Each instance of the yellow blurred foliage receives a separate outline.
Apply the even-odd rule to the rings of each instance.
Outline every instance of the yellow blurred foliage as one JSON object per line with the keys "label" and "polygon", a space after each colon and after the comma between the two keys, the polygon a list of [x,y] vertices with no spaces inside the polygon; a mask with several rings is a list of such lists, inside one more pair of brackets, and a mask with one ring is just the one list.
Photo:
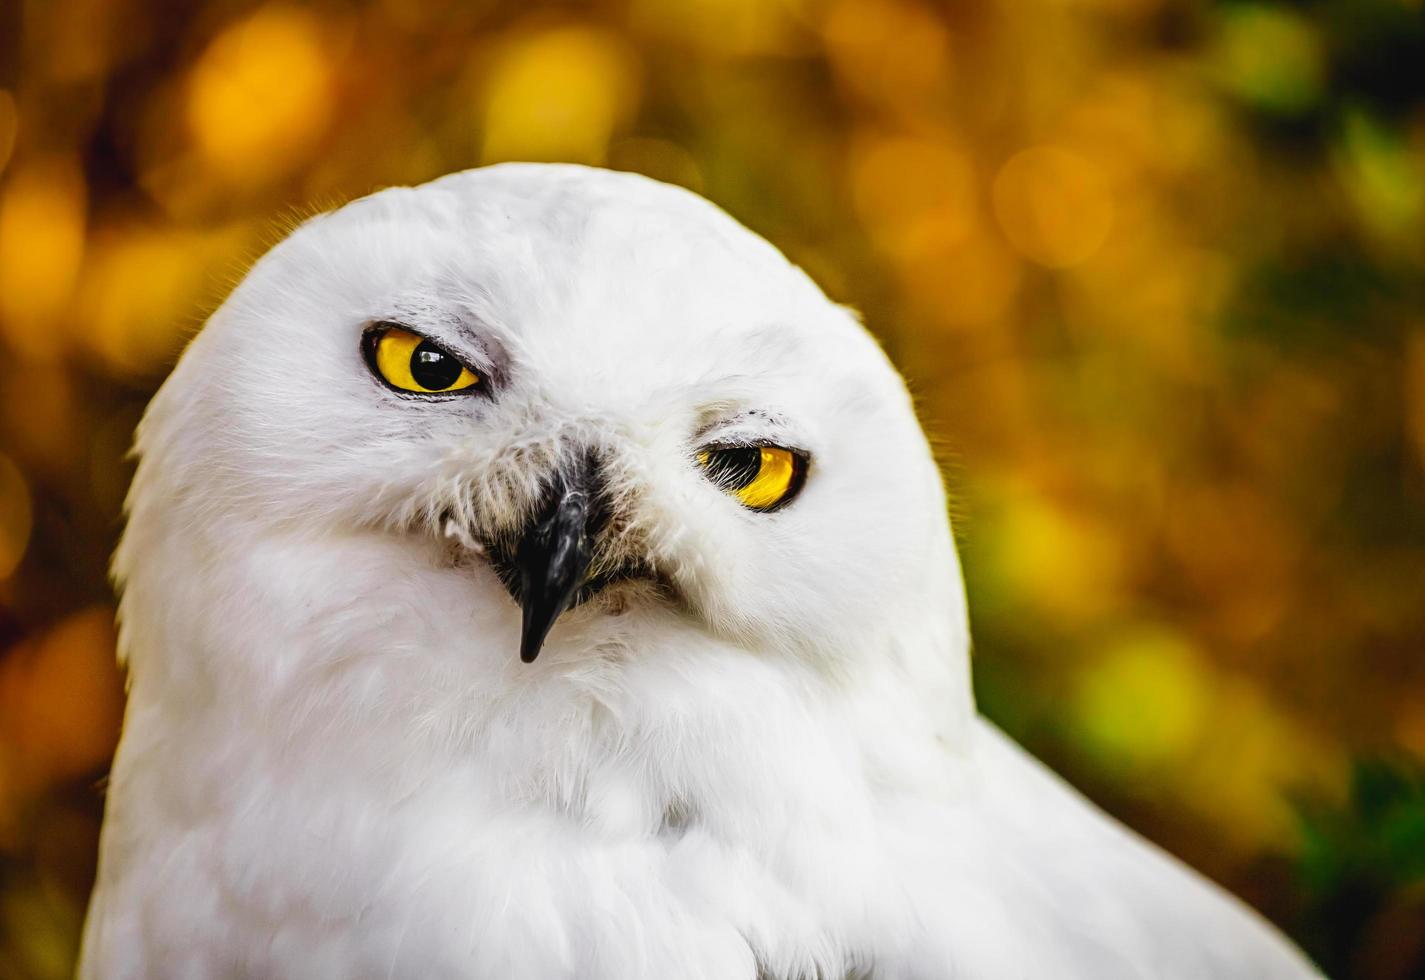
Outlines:
{"label": "yellow blurred foliage", "polygon": [[0,896],[0,930],[18,940],[7,951],[11,958],[5,965],[9,977],[18,976],[35,980],[70,980],[74,975],[75,959],[74,938],[80,926],[80,910],[66,905],[52,882],[37,882],[31,887],[21,887]]}
{"label": "yellow blurred foliage", "polygon": [[78,314],[87,348],[101,359],[110,371],[121,376],[150,374],[164,365],[199,326],[205,294],[210,292],[214,270],[246,240],[243,229],[221,229],[206,233],[179,230],[120,226],[96,231],[83,275]]}
{"label": "yellow blurred foliage", "polygon": [[1308,787],[1339,798],[1344,788],[1346,768],[1340,753],[1272,707],[1250,681],[1219,671],[1186,635],[1159,624],[1124,628],[1117,636],[1104,641],[1076,682],[1071,712],[1083,749],[1097,756],[1101,764],[1120,770],[1148,794],[1165,794],[1214,822],[1237,848],[1290,851],[1297,826],[1285,794]]}
{"label": "yellow blurred foliage", "polygon": [[75,447],[84,445],[85,410],[74,376],[63,363],[28,363],[24,371],[25,385],[0,385],[0,424],[13,433],[6,447],[16,462],[22,462],[31,475],[73,473],[88,462],[75,454]]}
{"label": "yellow blurred foliage", "polygon": [[1215,826],[1222,844],[1241,854],[1264,850],[1288,854],[1297,843],[1300,826],[1292,798],[1309,795],[1314,799],[1339,804],[1344,800],[1349,772],[1348,759],[1342,749],[1308,725],[1282,710],[1259,686],[1241,675],[1222,673],[1217,676],[1210,697],[1210,719],[1189,763],[1174,773],[1174,793],[1182,803]]}
{"label": "yellow blurred foliage", "polygon": [[803,47],[798,26],[806,0],[630,0],[627,15],[630,25],[641,34],[665,44],[694,47],[704,53],[724,58],[742,56],[791,54]]}
{"label": "yellow blurred foliage", "polygon": [[922,306],[928,319],[953,328],[984,328],[996,326],[1012,311],[1022,279],[1021,262],[991,234],[976,234],[962,240],[937,243],[932,250],[918,252],[903,259],[898,270],[908,290]]}
{"label": "yellow blurred foliage", "polygon": [[1401,713],[1396,725],[1395,733],[1401,745],[1418,756],[1425,757],[1425,701],[1408,705]]}
{"label": "yellow blurred foliage", "polygon": [[30,534],[33,515],[30,494],[23,474],[11,459],[0,453],[0,582],[10,576],[24,555]]}
{"label": "yellow blurred foliage", "polygon": [[1302,16],[1280,6],[1254,3],[1231,5],[1225,11],[1217,49],[1216,68],[1225,83],[1251,101],[1271,110],[1289,112],[1302,110],[1317,98],[1322,84],[1322,56],[1317,36]]}
{"label": "yellow blurred foliage", "polygon": [[0,323],[7,341],[26,357],[40,362],[62,357],[64,349],[52,332],[52,322],[69,303],[85,249],[86,197],[84,181],[75,162],[66,158],[39,158],[15,167],[0,198]]}
{"label": "yellow blurred foliage", "polygon": [[975,228],[978,216],[978,188],[973,163],[968,153],[946,139],[903,137],[867,137],[854,144],[851,159],[851,185],[858,210],[878,244],[894,256],[911,259],[963,241]]}
{"label": "yellow blurred foliage", "polygon": [[603,163],[612,137],[628,122],[637,103],[639,69],[633,53],[617,36],[592,28],[568,26],[542,30],[512,40],[495,60],[486,82],[482,158],[485,163],[506,160],[565,160],[590,164]]}
{"label": "yellow blurred foliage", "polygon": [[1343,140],[1336,156],[1336,163],[1346,190],[1356,201],[1359,213],[1367,225],[1399,241],[1400,245],[1418,252],[1425,248],[1425,138],[1412,145],[1359,111],[1347,116]]}
{"label": "yellow blurred foliage", "polygon": [[1065,268],[1085,262],[1104,244],[1114,221],[1114,201],[1102,171],[1085,157],[1056,146],[1038,146],[1020,152],[1006,162],[993,181],[993,200],[999,223],[1009,241],[1024,257],[1050,268]]}
{"label": "yellow blurred foliage", "polygon": [[698,191],[704,186],[704,175],[696,159],[686,149],[670,140],[644,137],[630,137],[619,140],[611,147],[607,164],[615,169],[630,171]]}
{"label": "yellow blurred foliage", "polygon": [[282,176],[311,156],[330,122],[334,84],[329,40],[316,14],[297,7],[267,6],[230,27],[216,37],[199,58],[188,81],[186,115],[196,147],[216,175],[238,186],[258,185]]}
{"label": "yellow blurred foliage", "polygon": [[41,636],[7,653],[0,663],[0,844],[6,832],[5,821],[17,814],[19,803],[55,782],[80,775],[109,759],[117,740],[122,710],[122,690],[114,658],[115,643],[112,608],[105,604],[74,613]]}
{"label": "yellow blurred foliage", "polygon": [[1425,322],[1414,326],[1408,335],[1404,365],[1404,386],[1406,397],[1406,427],[1416,454],[1422,466],[1425,466]]}
{"label": "yellow blurred foliage", "polygon": [[821,25],[829,54],[841,83],[852,92],[897,116],[914,117],[931,103],[947,97],[952,78],[950,33],[929,8],[900,0],[840,0],[828,8]]}
{"label": "yellow blurred foliage", "polygon": [[8,90],[0,88],[0,174],[3,174],[13,149],[18,122],[18,117],[13,96]]}
{"label": "yellow blurred foliage", "polygon": [[1138,779],[1160,777],[1181,765],[1209,721],[1213,697],[1211,671],[1186,637],[1159,627],[1155,629],[1138,628],[1102,644],[1103,650],[1079,676],[1073,700],[1074,722],[1085,738],[1084,747],[1110,757],[1113,765],[1129,767]]}
{"label": "yellow blurred foliage", "polygon": [[1113,530],[1087,515],[1064,506],[1026,484],[1007,483],[993,537],[995,565],[1009,586],[1042,611],[1064,622],[1085,623],[1108,613],[1120,603],[1126,564]]}

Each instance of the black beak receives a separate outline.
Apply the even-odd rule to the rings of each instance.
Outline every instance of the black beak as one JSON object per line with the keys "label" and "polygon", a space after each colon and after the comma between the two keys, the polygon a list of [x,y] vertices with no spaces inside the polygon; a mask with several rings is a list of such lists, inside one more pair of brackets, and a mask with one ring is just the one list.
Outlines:
{"label": "black beak", "polygon": [[520,538],[503,577],[523,610],[520,656],[524,663],[534,662],[556,618],[583,598],[594,550],[594,539],[603,518],[596,463],[588,457],[556,476],[540,511]]}

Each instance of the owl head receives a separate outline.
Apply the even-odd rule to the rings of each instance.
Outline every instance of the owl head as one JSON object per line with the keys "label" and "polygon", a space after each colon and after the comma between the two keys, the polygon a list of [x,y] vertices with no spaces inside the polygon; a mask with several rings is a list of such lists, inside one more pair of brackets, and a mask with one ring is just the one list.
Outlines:
{"label": "owl head", "polygon": [[[247,587],[221,569],[240,566],[283,596],[313,594],[361,608],[419,579],[429,602],[471,608],[471,658],[558,670],[615,633],[636,656],[657,656],[657,646],[712,639],[762,657],[799,657],[830,665],[887,656],[910,628],[962,647],[964,610],[940,477],[901,379],[861,324],[766,242],[693,193],[633,175],[557,165],[504,165],[451,175],[414,189],[390,188],[308,221],[259,260],[190,346],[151,406],[139,433],[140,465],[116,572],[125,586],[124,619],[142,606],[153,620],[178,622],[172,607],[206,600],[189,585],[208,576],[229,594]],[[271,614],[278,625],[301,619],[296,608]]]}

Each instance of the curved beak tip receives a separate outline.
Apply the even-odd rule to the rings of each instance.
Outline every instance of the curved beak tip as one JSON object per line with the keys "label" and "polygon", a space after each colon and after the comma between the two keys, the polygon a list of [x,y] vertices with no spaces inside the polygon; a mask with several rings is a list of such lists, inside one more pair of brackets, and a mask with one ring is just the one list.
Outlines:
{"label": "curved beak tip", "polygon": [[523,610],[520,652],[521,662],[530,663],[536,659],[554,623],[575,601],[586,580],[593,557],[593,537],[598,519],[593,488],[593,467],[584,467],[580,471],[563,475],[542,514],[524,533],[514,556],[520,583],[519,601]]}
{"label": "curved beak tip", "polygon": [[[567,606],[567,597],[532,594],[527,591],[523,606],[523,616],[520,649],[520,659],[526,664],[531,663],[536,659],[555,621]],[[546,601],[549,597],[557,600],[551,604]]]}

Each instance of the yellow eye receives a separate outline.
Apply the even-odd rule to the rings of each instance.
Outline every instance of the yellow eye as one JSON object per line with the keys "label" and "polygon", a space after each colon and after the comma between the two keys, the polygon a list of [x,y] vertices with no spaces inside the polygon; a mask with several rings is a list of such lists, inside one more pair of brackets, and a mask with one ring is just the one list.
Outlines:
{"label": "yellow eye", "polygon": [[698,459],[712,481],[750,509],[763,512],[774,510],[790,501],[800,489],[805,477],[806,459],[804,454],[781,447],[769,446],[736,446],[708,449],[698,453]]}
{"label": "yellow eye", "polygon": [[397,325],[384,325],[371,332],[367,341],[367,356],[373,370],[389,385],[403,391],[426,394],[451,393],[469,389],[480,383],[480,378],[450,353],[424,337]]}

